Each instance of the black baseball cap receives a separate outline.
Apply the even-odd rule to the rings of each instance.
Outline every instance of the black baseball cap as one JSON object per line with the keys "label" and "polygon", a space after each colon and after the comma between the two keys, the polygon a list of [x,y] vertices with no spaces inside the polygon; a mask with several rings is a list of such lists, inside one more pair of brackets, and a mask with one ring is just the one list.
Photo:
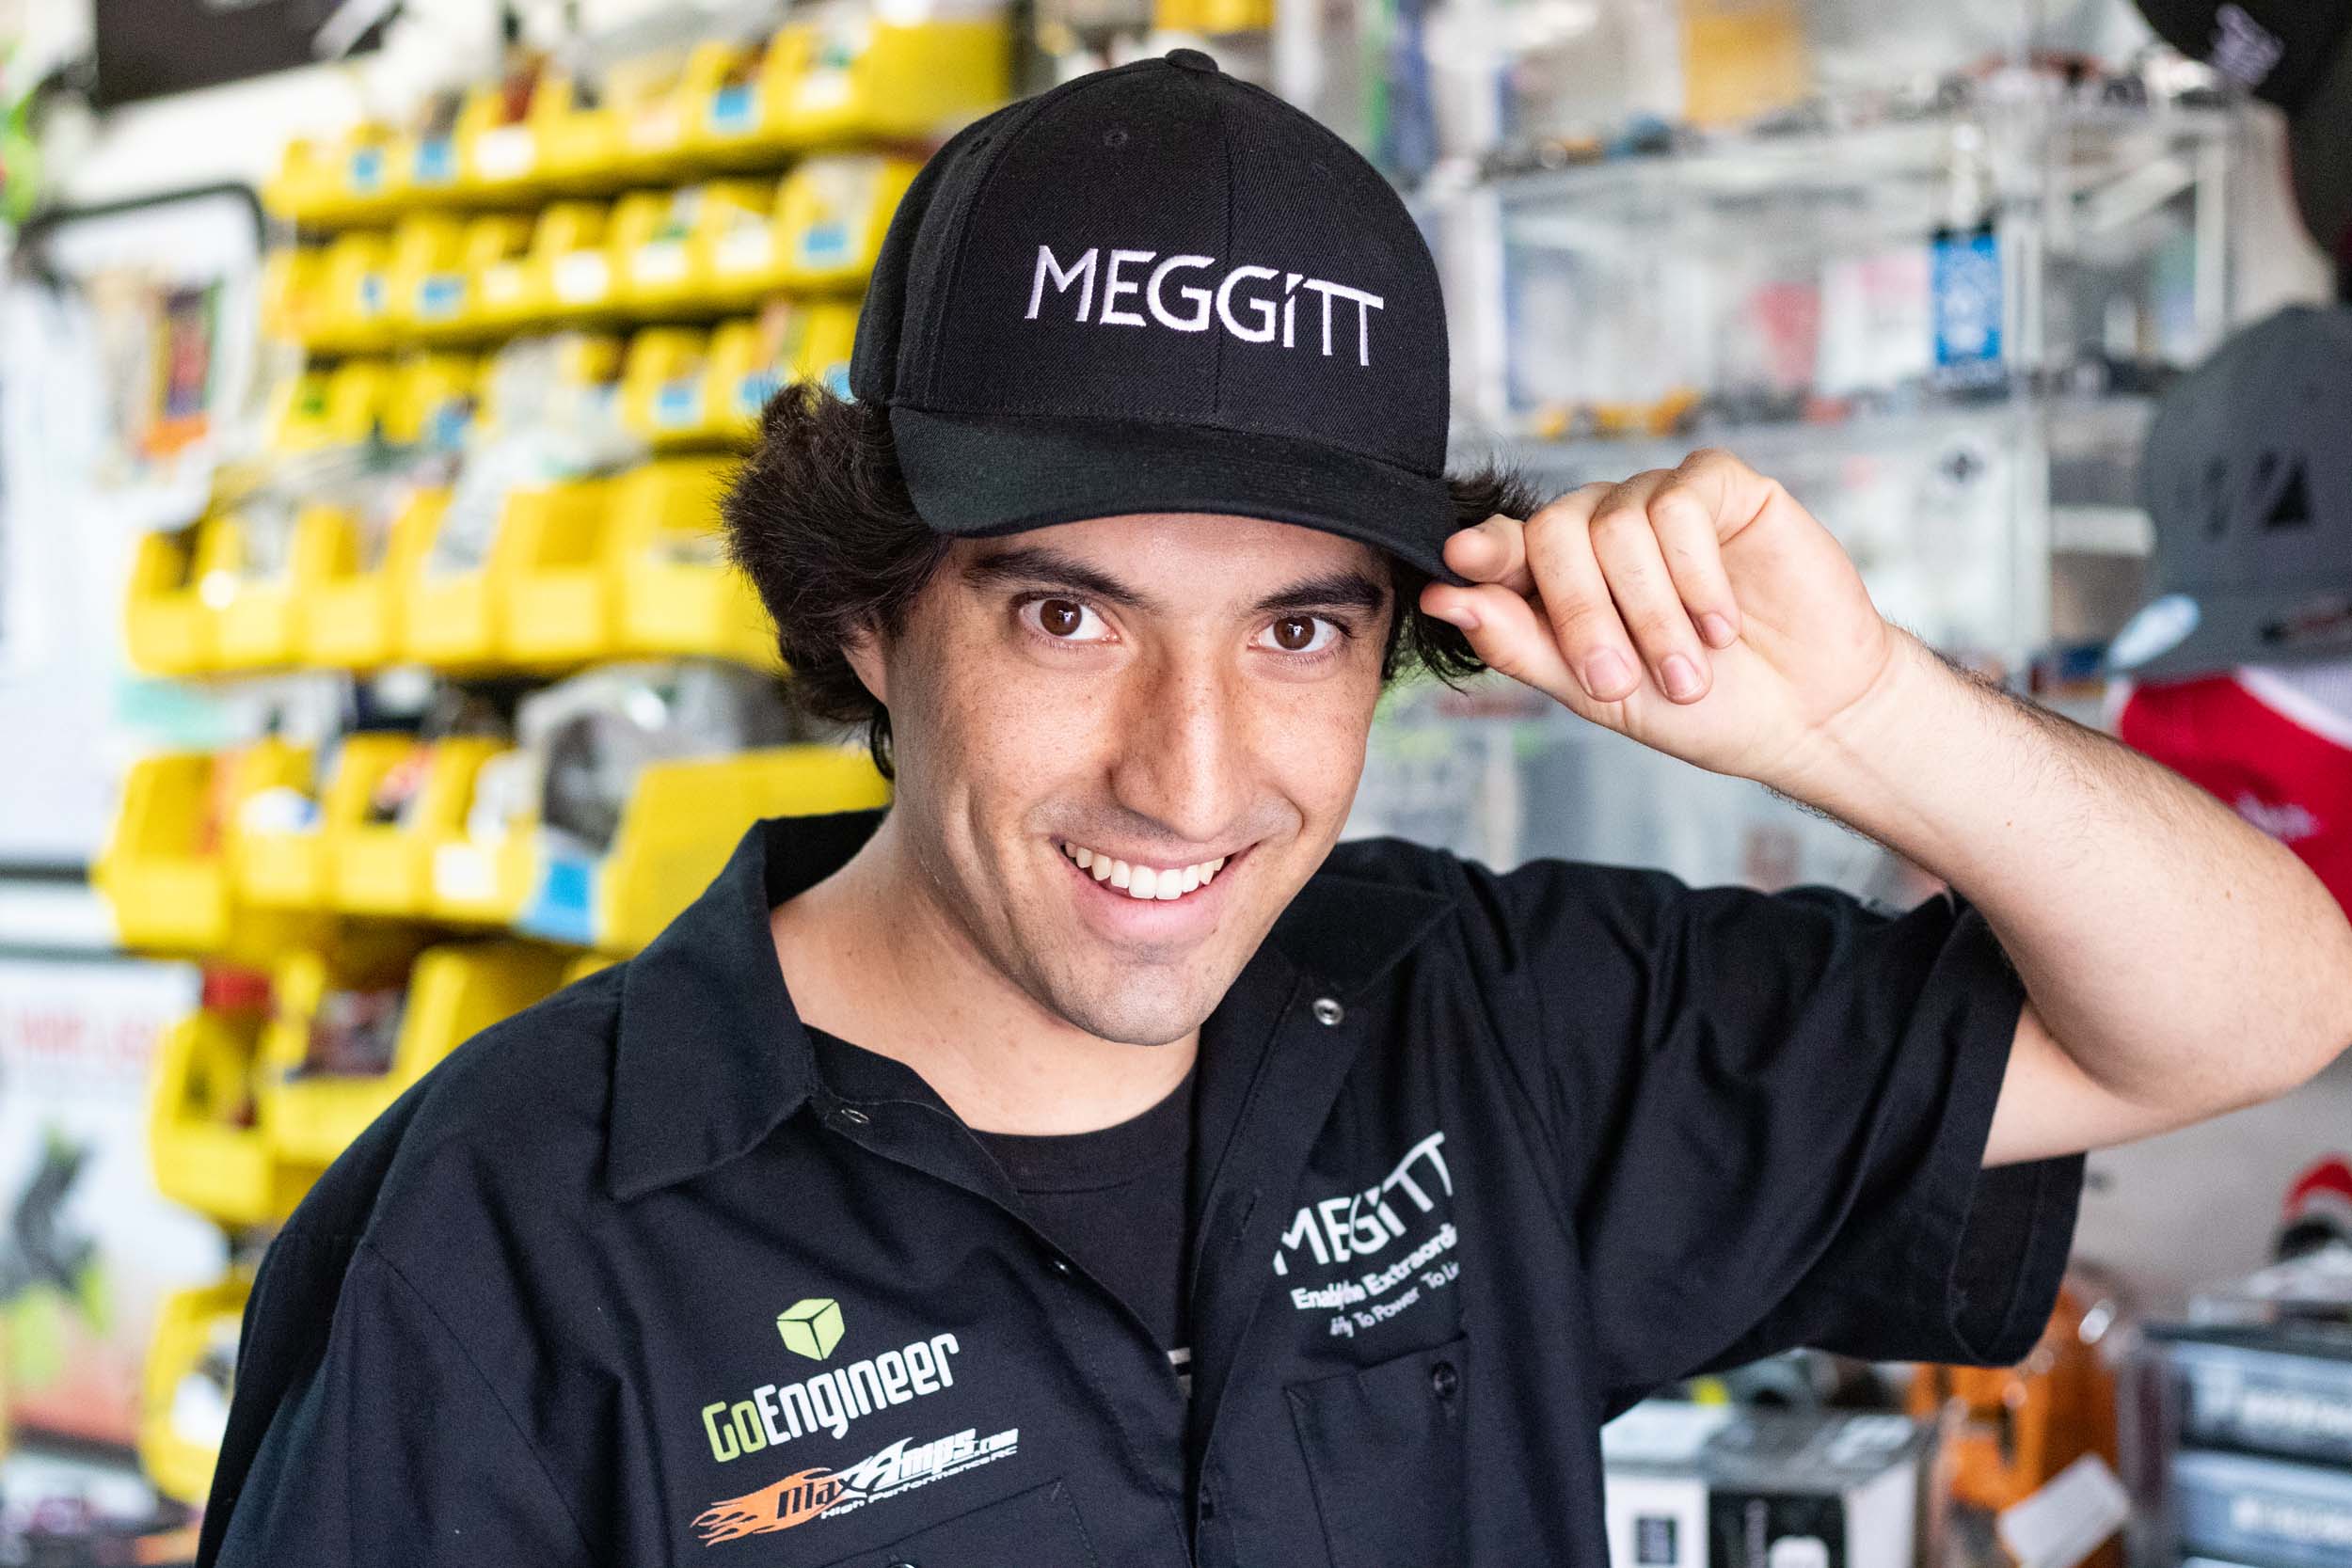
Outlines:
{"label": "black baseball cap", "polygon": [[2109,671],[2150,680],[2188,678],[2248,664],[2289,664],[2352,655],[2352,308],[2294,306],[2241,331],[2165,395],[2151,429],[2143,461],[2143,495],[2154,526],[2157,594],[2115,638],[2106,658]]}
{"label": "black baseball cap", "polygon": [[2219,74],[2283,110],[2288,121],[2292,183],[2303,221],[2321,247],[2352,261],[2352,4],[2343,0],[2236,0],[2217,6],[2209,0],[2138,0],[2139,8],[2156,32],[2182,53],[2209,64]]}
{"label": "black baseball cap", "polygon": [[1159,512],[1221,513],[1307,525],[1378,546],[1451,583],[1439,551],[1455,520],[1444,472],[1449,397],[1446,324],[1437,270],[1423,237],[1390,182],[1338,136],[1274,94],[1222,73],[1206,54],[1184,49],[1080,77],[992,113],[961,131],[930,160],[898,206],[874,268],[857,330],[849,383],[856,400],[885,407],[910,496],[930,528],[953,535],[997,535],[1082,518]]}

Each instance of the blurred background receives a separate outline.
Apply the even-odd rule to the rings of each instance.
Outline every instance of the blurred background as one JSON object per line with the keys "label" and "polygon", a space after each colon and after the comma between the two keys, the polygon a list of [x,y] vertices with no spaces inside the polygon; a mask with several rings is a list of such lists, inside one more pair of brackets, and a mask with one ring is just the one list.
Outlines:
{"label": "blurred background", "polygon": [[[2291,469],[2265,468],[2269,524],[2318,542],[2286,588],[2352,585],[2352,380],[2338,257],[2352,256],[2352,95],[2351,5],[2188,6],[2108,0],[0,0],[0,1566],[183,1561],[227,1407],[251,1265],[312,1179],[374,1114],[470,1033],[641,945],[705,884],[753,818],[883,801],[871,764],[791,712],[758,605],[720,559],[711,505],[770,392],[802,377],[843,385],[865,277],[898,194],[946,134],[993,104],[1087,71],[1185,44],[1303,104],[1395,180],[1440,258],[1452,320],[1455,460],[1505,457],[1558,490],[1725,444],[1785,483],[1841,537],[1884,612],[1975,670],[2164,756],[2320,863],[2352,829],[2352,686],[2338,636],[2219,651],[2162,682],[2103,679],[2109,641],[2184,572],[2185,528],[2143,474],[2158,409],[2242,328],[2288,311],[2295,373],[2269,376],[2310,428]],[[2352,1068],[2268,1105],[2092,1157],[2070,1284],[2040,1348],[2010,1370],[1866,1364],[1804,1352],[1676,1388],[1609,1429],[1611,1553],[1619,1568],[2352,1566]],[[1914,867],[1786,801],[1602,736],[1518,688],[1404,686],[1384,705],[1350,832],[1400,832],[1502,865],[1545,854],[1664,867],[1693,882],[1830,883],[1900,907],[1931,887]],[[2296,624],[2342,627],[2343,603],[2324,596]]]}

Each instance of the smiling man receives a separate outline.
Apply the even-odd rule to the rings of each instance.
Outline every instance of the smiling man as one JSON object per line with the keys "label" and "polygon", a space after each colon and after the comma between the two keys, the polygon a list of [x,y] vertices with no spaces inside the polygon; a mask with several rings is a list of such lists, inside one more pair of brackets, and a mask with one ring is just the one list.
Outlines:
{"label": "smiling man", "polygon": [[[725,515],[810,706],[864,727],[898,782],[887,814],[769,820],[653,946],[474,1040],[396,1106],[318,1184],[261,1270],[201,1557],[206,1563],[1400,1568],[1606,1562],[1597,1426],[1661,1385],[1803,1343],[1874,1357],[2004,1363],[2026,1354],[2050,1311],[2075,1220],[2083,1153],[2282,1093],[2352,1035],[2352,930],[2295,858],[2161,768],[1955,673],[1879,616],[1836,545],[1779,487],[1722,453],[1535,504],[1495,477],[1446,479],[1447,356],[1436,271],[1411,219],[1373,169],[1308,119],[1183,51],[1073,83],[980,120],[934,157],[898,211],[859,325],[850,403],[807,387],[779,396]],[[1827,891],[1691,890],[1661,875],[1543,861],[1501,872],[1394,840],[1339,845],[1382,685],[1407,664],[1463,673],[1484,662],[1646,744],[1832,812],[1947,878],[1956,891],[1897,915]]]}

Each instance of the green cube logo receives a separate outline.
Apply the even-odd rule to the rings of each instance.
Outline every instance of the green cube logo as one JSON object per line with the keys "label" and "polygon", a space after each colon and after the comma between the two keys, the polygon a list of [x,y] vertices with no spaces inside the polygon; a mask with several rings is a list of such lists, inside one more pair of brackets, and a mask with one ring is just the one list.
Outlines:
{"label": "green cube logo", "polygon": [[845,1332],[839,1303],[830,1298],[806,1298],[796,1303],[777,1317],[777,1325],[785,1346],[794,1353],[812,1359],[822,1360],[831,1354]]}

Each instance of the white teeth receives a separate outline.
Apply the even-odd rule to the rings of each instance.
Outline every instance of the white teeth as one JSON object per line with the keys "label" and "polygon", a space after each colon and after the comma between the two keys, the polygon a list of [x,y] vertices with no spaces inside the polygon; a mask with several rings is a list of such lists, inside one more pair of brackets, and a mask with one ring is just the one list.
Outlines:
{"label": "white teeth", "polygon": [[1098,880],[1128,892],[1134,899],[1174,900],[1212,881],[1230,857],[1176,867],[1161,868],[1127,863],[1086,847],[1065,843],[1061,847],[1066,856]]}

